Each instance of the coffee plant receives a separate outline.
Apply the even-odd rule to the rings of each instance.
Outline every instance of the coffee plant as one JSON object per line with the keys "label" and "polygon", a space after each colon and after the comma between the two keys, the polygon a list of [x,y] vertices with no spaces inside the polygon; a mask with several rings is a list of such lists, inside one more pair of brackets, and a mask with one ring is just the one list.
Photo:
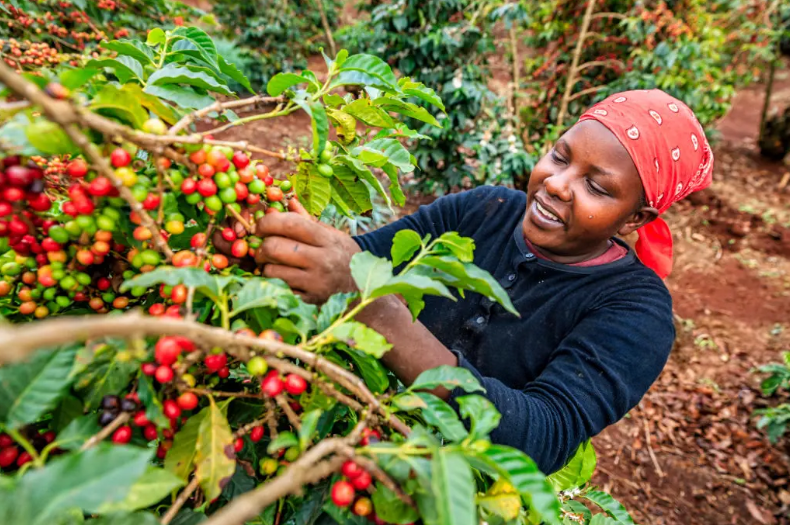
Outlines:
{"label": "coffee plant", "polygon": [[[418,136],[401,118],[439,125],[422,104],[442,107],[434,90],[407,77],[397,78],[388,65],[372,55],[339,53],[328,61],[325,79],[310,71],[275,74],[267,84],[267,94],[235,99],[228,82],[246,85],[249,80],[220,56],[212,39],[197,27],[180,27],[173,30],[152,29],[145,40],[119,39],[104,43],[102,54],[78,68],[62,63],[25,76],[0,63],[3,124],[0,128],[0,381],[0,522],[23,525],[89,523],[97,524],[388,523],[464,524],[487,523],[634,523],[626,511],[610,496],[587,485],[596,464],[593,448],[585,443],[562,470],[546,477],[525,454],[487,439],[501,418],[470,371],[445,366],[426,371],[406,388],[378,361],[391,345],[354,317],[379,297],[399,293],[416,319],[428,294],[454,300],[465,292],[481,293],[517,316],[507,294],[491,276],[474,265],[474,242],[451,231],[435,239],[405,229],[394,238],[390,260],[359,252],[350,263],[356,291],[332,295],[323,306],[309,305],[279,280],[262,278],[215,249],[211,238],[218,231],[236,259],[248,262],[262,243],[254,228],[264,215],[295,212],[319,216],[330,207],[351,218],[370,212],[374,198],[404,203],[398,177],[415,169],[415,160],[397,139]],[[302,110],[310,116],[311,149],[270,151],[247,143],[218,140],[223,131],[257,120],[272,119]],[[295,166],[289,177],[276,180],[259,159],[263,155],[289,161]],[[464,391],[454,408],[432,393],[436,388]],[[239,119],[232,110],[264,103],[270,110]],[[216,128],[198,133],[194,123],[208,117],[218,120]],[[235,219],[244,231],[227,226],[227,217]]]}
{"label": "coffee plant", "polygon": [[443,0],[427,3],[414,0],[380,4],[372,10],[371,19],[340,31],[337,38],[353,49],[365,50],[386,60],[399,71],[432,86],[436,86],[445,106],[437,117],[441,127],[424,126],[417,131],[429,139],[414,145],[411,149],[418,162],[418,189],[441,193],[453,188],[488,183],[507,183],[529,168],[521,140],[506,116],[502,102],[486,85],[487,72],[484,56],[494,50],[490,29],[479,16],[473,21],[467,12],[474,3],[466,0]]}
{"label": "coffee plant", "polygon": [[[790,391],[790,353],[783,352],[783,363],[769,363],[758,368],[757,372],[768,375],[761,382],[760,386],[763,396],[770,397]],[[764,428],[771,442],[775,443],[785,434],[790,418],[790,403],[783,402],[775,406],[755,410],[753,415],[761,417],[757,422],[757,428]]]}

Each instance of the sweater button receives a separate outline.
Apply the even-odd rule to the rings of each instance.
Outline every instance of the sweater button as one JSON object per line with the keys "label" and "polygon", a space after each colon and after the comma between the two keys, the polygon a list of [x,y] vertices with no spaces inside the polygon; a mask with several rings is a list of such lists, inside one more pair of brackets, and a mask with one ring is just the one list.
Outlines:
{"label": "sweater button", "polygon": [[516,278],[516,274],[514,273],[512,273],[507,276],[508,281],[513,282]]}
{"label": "sweater button", "polygon": [[484,324],[485,320],[485,318],[484,316],[480,316],[476,318],[476,322],[481,325]]}
{"label": "sweater button", "polygon": [[524,256],[527,260],[533,260],[535,257],[536,256],[532,253],[525,253]]}

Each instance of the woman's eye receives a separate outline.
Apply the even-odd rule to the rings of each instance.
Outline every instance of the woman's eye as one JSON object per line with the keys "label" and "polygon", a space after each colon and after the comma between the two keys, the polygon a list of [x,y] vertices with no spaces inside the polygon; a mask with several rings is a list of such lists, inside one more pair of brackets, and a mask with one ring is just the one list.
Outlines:
{"label": "woman's eye", "polygon": [[608,195],[608,192],[599,185],[593,181],[589,179],[587,179],[587,184],[589,189],[594,193],[600,195]]}
{"label": "woman's eye", "polygon": [[558,163],[564,163],[564,159],[561,158],[557,152],[556,149],[551,149],[551,154],[552,160]]}

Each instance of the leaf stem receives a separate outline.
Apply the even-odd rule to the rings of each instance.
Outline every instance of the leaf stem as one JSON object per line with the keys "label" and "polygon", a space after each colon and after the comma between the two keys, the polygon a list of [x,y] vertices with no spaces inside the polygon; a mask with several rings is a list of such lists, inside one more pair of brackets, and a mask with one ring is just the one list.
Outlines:
{"label": "leaf stem", "polygon": [[30,442],[25,437],[21,435],[18,430],[14,429],[7,428],[6,430],[8,434],[28,452],[32,458],[38,468],[44,464],[40,464],[40,458],[37,452]]}
{"label": "leaf stem", "polygon": [[331,332],[339,326],[352,319],[362,310],[374,301],[375,301],[375,298],[368,298],[360,301],[357,305],[344,315],[336,320],[326,329],[312,338],[306,343],[305,348],[312,349],[319,347],[327,343],[331,338]]}

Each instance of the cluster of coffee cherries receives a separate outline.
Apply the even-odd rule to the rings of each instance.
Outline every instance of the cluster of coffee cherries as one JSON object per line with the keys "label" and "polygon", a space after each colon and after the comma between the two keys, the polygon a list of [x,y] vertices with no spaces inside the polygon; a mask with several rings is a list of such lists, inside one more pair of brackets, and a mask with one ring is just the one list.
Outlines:
{"label": "cluster of coffee cherries", "polygon": [[[353,461],[349,460],[344,463],[341,468],[343,479],[336,481],[331,488],[331,498],[334,504],[340,507],[351,507],[351,511],[357,515],[374,519],[372,503],[366,492],[372,482],[371,475],[365,470]],[[358,497],[358,492],[361,493]]]}
{"label": "cluster of coffee cherries", "polygon": [[[21,446],[8,434],[2,433],[0,436],[0,469],[7,471],[18,469],[33,459],[30,453]],[[33,447],[39,452],[55,440],[56,435],[52,430],[47,430],[42,432],[38,432],[31,436],[28,436],[28,440]],[[58,452],[53,450],[53,454]]]}
{"label": "cluster of coffee cherries", "polygon": [[35,69],[45,66],[54,67],[64,59],[65,55],[60,55],[57,49],[44,42],[37,43],[33,43],[28,40],[20,41],[13,38],[6,40],[0,39],[0,50],[6,64],[20,72],[24,69]]}

